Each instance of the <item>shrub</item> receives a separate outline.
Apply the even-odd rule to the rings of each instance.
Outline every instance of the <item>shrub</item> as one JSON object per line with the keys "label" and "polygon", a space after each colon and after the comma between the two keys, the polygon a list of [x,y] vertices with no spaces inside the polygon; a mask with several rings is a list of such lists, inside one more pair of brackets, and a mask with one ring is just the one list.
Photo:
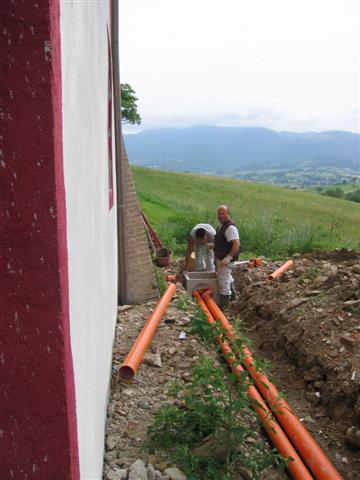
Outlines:
{"label": "shrub", "polygon": [[[172,385],[171,394],[177,397],[174,404],[161,407],[155,414],[153,422],[148,429],[148,447],[150,451],[164,450],[172,461],[183,469],[189,480],[231,480],[239,465],[249,470],[254,480],[259,479],[262,471],[275,461],[283,468],[287,465],[283,458],[273,451],[266,451],[263,444],[254,430],[254,423],[259,424],[246,393],[248,372],[241,373],[241,384],[235,375],[225,367],[217,366],[212,358],[202,356],[192,371],[192,378],[189,383]],[[224,334],[220,325],[210,326],[201,310],[196,309],[192,321],[192,332],[198,334],[207,343],[215,345],[215,338]],[[235,340],[234,351],[242,352],[243,339]],[[256,359],[255,367],[264,372],[265,366]],[[250,444],[246,441],[249,437],[253,438]]]}
{"label": "shrub", "polygon": [[[148,429],[148,442],[149,450],[154,452],[160,449],[166,451],[173,462],[183,469],[188,479],[199,480],[231,480],[237,464],[247,468],[252,472],[254,480],[260,478],[260,473],[279,457],[271,451],[266,451],[262,442],[254,440],[254,429],[255,413],[251,410],[245,390],[246,383],[240,384],[231,373],[226,373],[214,364],[214,359],[202,357],[193,369],[191,383],[177,384],[172,387],[172,393],[177,394],[176,404],[163,406],[155,414],[153,423]],[[253,441],[244,448],[244,443],[250,436]]]}
{"label": "shrub", "polygon": [[360,189],[357,189],[357,190],[350,192],[346,195],[346,199],[349,200],[360,203]]}
{"label": "shrub", "polygon": [[342,189],[338,187],[334,188],[330,188],[324,191],[322,194],[330,197],[339,198],[344,198],[345,195]]}

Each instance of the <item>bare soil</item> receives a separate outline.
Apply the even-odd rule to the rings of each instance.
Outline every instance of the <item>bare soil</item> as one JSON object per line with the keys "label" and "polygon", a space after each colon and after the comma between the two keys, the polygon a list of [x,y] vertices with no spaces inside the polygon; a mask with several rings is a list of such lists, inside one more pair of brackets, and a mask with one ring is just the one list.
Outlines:
{"label": "bare soil", "polygon": [[359,427],[360,415],[360,254],[352,251],[341,250],[336,252],[321,252],[294,258],[295,268],[271,283],[267,281],[268,274],[276,268],[279,264],[267,264],[260,269],[245,269],[234,272],[240,300],[232,303],[228,310],[229,318],[241,317],[245,332],[254,342],[254,348],[260,357],[270,360],[273,380],[286,396],[290,404],[345,479],[360,479],[360,450],[346,441],[346,432],[351,426]]}

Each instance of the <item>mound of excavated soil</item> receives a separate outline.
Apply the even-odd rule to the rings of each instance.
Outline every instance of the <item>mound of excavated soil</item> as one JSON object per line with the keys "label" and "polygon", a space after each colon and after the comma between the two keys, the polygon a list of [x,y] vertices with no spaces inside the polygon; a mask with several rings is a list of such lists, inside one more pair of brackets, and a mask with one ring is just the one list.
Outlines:
{"label": "mound of excavated soil", "polygon": [[240,299],[232,304],[228,310],[230,319],[239,316],[243,320],[247,336],[252,338],[259,356],[270,359],[275,383],[282,388],[295,411],[303,417],[306,425],[326,451],[331,459],[344,476],[349,479],[360,478],[360,450],[346,439],[346,433],[349,427],[360,425],[360,254],[352,251],[342,250],[335,252],[324,252],[294,256],[295,268],[271,283],[267,281],[267,275],[276,268],[279,264],[266,264],[260,269],[237,269],[234,274]]}

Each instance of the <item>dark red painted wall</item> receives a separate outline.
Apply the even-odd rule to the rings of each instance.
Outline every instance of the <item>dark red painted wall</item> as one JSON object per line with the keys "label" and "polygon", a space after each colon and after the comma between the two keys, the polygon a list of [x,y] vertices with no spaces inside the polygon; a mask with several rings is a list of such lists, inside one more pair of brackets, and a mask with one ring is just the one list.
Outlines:
{"label": "dark red painted wall", "polygon": [[74,383],[70,342],[66,234],[66,215],[62,156],[61,71],[59,5],[58,0],[14,1],[0,1],[0,58],[1,66],[0,89],[0,214],[1,237],[0,258],[0,479],[27,479],[62,480],[79,478]]}

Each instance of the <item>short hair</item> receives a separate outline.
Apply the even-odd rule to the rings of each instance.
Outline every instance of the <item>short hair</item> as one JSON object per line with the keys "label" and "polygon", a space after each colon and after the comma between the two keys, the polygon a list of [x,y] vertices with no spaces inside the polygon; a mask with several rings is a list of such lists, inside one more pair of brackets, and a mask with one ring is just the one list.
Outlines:
{"label": "short hair", "polygon": [[203,228],[198,228],[195,233],[196,238],[203,239],[205,237],[207,233],[205,229]]}
{"label": "short hair", "polygon": [[225,209],[230,216],[230,211],[228,206],[226,205],[220,205],[217,210],[221,209]]}

